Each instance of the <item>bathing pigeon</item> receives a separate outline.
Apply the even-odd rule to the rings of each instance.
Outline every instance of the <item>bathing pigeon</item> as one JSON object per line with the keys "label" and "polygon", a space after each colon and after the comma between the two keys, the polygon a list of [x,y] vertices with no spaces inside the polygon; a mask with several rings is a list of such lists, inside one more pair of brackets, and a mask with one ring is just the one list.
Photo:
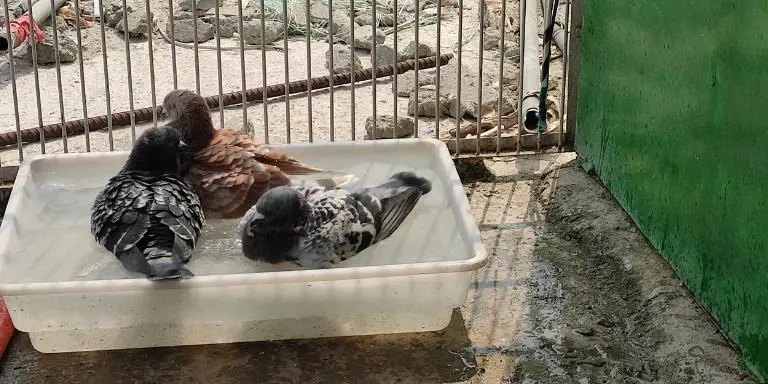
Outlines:
{"label": "bathing pigeon", "polygon": [[288,261],[306,268],[330,268],[364,250],[370,246],[387,238],[396,230],[410,213],[421,197],[431,191],[431,182],[410,172],[401,172],[393,175],[380,185],[354,190],[350,188],[333,188],[293,186],[283,186],[272,189],[265,193],[245,215],[241,221],[239,230],[241,235],[243,253],[249,259],[276,264]]}
{"label": "bathing pigeon", "polygon": [[103,190],[98,194],[92,207],[91,218],[91,231],[97,242],[115,255],[127,270],[144,274],[151,280],[186,278],[195,276],[185,265],[189,260],[205,221],[200,199],[181,177],[191,160],[191,154],[187,151],[178,131],[171,127],[161,126],[146,130],[137,140],[124,166],[117,175],[111,178]]}
{"label": "bathing pigeon", "polygon": [[[326,171],[308,166],[291,157],[286,155],[267,145],[259,143],[243,131],[223,128],[216,130],[213,125],[209,108],[204,98],[189,90],[182,89],[171,92],[165,96],[163,103],[163,112],[170,120],[169,125],[179,130],[183,139],[194,154],[193,162],[186,178],[201,198],[207,219],[228,219],[241,218],[263,193],[271,188],[291,184],[293,180],[287,175],[328,174],[339,174],[338,172]],[[349,181],[347,176],[334,176],[320,181],[327,185],[340,185]]]}

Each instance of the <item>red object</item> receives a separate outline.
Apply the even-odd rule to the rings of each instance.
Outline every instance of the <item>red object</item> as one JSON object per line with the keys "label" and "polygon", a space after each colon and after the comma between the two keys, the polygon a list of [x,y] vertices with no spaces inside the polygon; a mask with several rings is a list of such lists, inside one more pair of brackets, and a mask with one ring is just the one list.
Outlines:
{"label": "red object", "polygon": [[2,297],[0,297],[0,359],[3,355],[15,331],[11,318],[4,301]]}
{"label": "red object", "polygon": [[[17,47],[28,38],[28,35],[30,28],[31,21],[29,17],[29,13],[26,13],[10,22],[10,28],[11,32],[14,36],[12,49]],[[45,38],[44,32],[40,29],[36,23],[33,23],[34,37],[35,41],[39,41]]]}

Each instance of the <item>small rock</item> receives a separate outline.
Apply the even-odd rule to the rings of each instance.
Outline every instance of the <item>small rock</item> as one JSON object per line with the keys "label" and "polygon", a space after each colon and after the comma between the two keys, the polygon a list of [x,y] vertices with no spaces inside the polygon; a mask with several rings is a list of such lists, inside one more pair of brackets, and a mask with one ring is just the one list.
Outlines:
{"label": "small rock", "polygon": [[[146,36],[150,29],[150,24],[153,17],[152,13],[149,13],[150,21],[147,20],[147,13],[145,8],[139,7],[134,11],[127,14],[127,29],[130,37],[139,37]],[[114,28],[119,32],[124,32],[124,20],[120,19]]]}
{"label": "small rock", "polygon": [[57,14],[55,18],[56,20],[56,27],[59,32],[63,32],[69,30],[68,25],[66,21],[62,16],[58,15]]}
{"label": "small rock", "polygon": [[586,327],[588,328],[578,328],[574,329],[574,333],[575,332],[578,334],[585,336],[593,336],[595,333],[594,329],[590,327]]}
{"label": "small rock", "polygon": [[[228,38],[232,37],[237,30],[238,26],[238,21],[236,17],[225,17],[220,14],[219,21],[219,26],[221,33],[220,37]],[[216,30],[216,21],[215,16],[206,16],[200,19],[214,27],[214,33]]]}
{"label": "small rock", "polygon": [[403,16],[397,16],[391,13],[385,13],[381,14],[377,14],[379,26],[387,27],[391,27],[395,26],[396,22],[399,23],[404,23],[408,20]]}
{"label": "small rock", "polygon": [[[36,44],[37,62],[40,65],[52,64],[56,63],[55,51],[55,47],[53,39],[53,28],[49,26],[42,29],[45,34],[45,39]],[[63,33],[58,33],[58,42],[59,60],[61,63],[72,62],[76,61],[78,46],[76,42]],[[26,57],[32,63],[32,48],[28,45]]]}
{"label": "small rock", "polygon": [[[174,22],[174,34],[173,38],[177,41],[187,43],[194,42],[194,19],[187,19]],[[204,42],[214,38],[215,29],[212,25],[198,20],[197,25],[197,42]],[[170,37],[170,23],[166,23],[166,32]]]}
{"label": "small rock", "polygon": [[597,321],[597,324],[607,328],[610,328],[615,326],[615,323],[607,319],[603,318],[602,318]]}
{"label": "small rock", "polygon": [[179,20],[190,20],[194,18],[195,14],[191,12],[187,11],[178,10],[174,10],[173,19],[174,21]]}
{"label": "small rock", "polygon": [[[433,5],[437,3],[437,0],[412,0],[408,0],[405,6],[405,11],[413,13],[417,10],[416,3],[418,1],[418,7],[421,11],[422,10],[428,6]],[[446,5],[444,4],[444,6],[448,6]],[[451,0],[454,1],[456,0]]]}
{"label": "small rock", "polygon": [[[117,23],[123,19],[123,13],[122,0],[103,0],[102,6],[104,12],[102,16],[106,24],[110,27],[114,28],[117,24]],[[126,4],[126,7],[129,13],[133,12],[133,9],[130,4]],[[57,24],[62,24],[59,20],[57,20]],[[66,26],[66,22],[62,23]]]}
{"label": "small rock", "polygon": [[338,44],[334,44],[326,53],[326,68],[330,70],[331,68],[330,62],[331,56],[331,49],[333,49],[333,73],[337,74],[350,72],[360,70],[362,67],[361,61],[358,56],[354,56],[354,62],[353,59],[352,51],[349,46]]}
{"label": "small rock", "polygon": [[311,23],[307,20],[306,7],[304,3],[296,3],[288,5],[288,18],[291,24],[293,24],[302,29],[306,29]]}
{"label": "small rock", "polygon": [[496,34],[487,34],[484,36],[484,40],[483,42],[485,51],[486,50],[494,50],[499,48],[500,42],[500,36]]}
{"label": "small rock", "polygon": [[310,6],[310,23],[325,23],[329,18],[330,13],[328,3],[323,1],[314,1]]}
{"label": "small rock", "polygon": [[[261,34],[262,20],[250,20],[243,23],[243,29],[241,33],[245,43],[253,45],[261,45]],[[282,27],[281,23],[270,21],[266,21],[264,24],[264,44],[270,44],[279,39],[282,33]]]}
{"label": "small rock", "polygon": [[513,62],[514,63],[519,63],[520,57],[520,53],[519,46],[515,45],[511,45],[513,46],[507,46],[505,51],[504,58],[505,60],[509,60]]}
{"label": "small rock", "polygon": [[[407,59],[400,53],[395,51],[393,47],[388,45],[380,44],[376,46],[376,60],[378,66],[385,65],[390,65]],[[395,56],[398,58],[395,61]]]}
{"label": "small rock", "polygon": [[[341,40],[346,42],[348,39],[351,24],[349,16],[343,12],[339,11],[334,11],[332,20],[328,20],[332,26],[329,29],[334,36],[334,42]],[[358,38],[358,31],[356,28],[356,41]]]}
{"label": "small rock", "polygon": [[423,43],[418,44],[414,41],[410,42],[403,51],[403,56],[408,59],[412,59],[417,58],[417,45],[418,47],[418,58],[428,57],[435,56],[436,54],[433,48]]}
{"label": "small rock", "polygon": [[373,18],[371,14],[367,13],[363,13],[363,14],[356,16],[354,20],[356,24],[363,25],[373,25]]}
{"label": "small rock", "polygon": [[355,25],[355,33],[354,40],[350,44],[351,36],[351,32],[345,34],[343,41],[349,45],[351,45],[355,48],[365,49],[371,51],[374,44],[382,44],[386,38],[384,34],[380,29],[376,29],[376,33],[374,37],[372,26]]}
{"label": "small rock", "polygon": [[596,367],[601,367],[605,365],[605,360],[599,359],[591,359],[588,358],[584,359],[580,359],[574,360],[573,364],[580,365],[590,365]]}
{"label": "small rock", "polygon": [[[416,80],[415,71],[411,71],[397,75],[397,88],[395,89],[394,81],[392,82],[393,92],[396,92],[397,96],[404,97],[409,97],[414,89]],[[427,85],[434,85],[435,83],[436,77],[423,71],[419,71],[419,87]]]}
{"label": "small rock", "polygon": [[440,99],[436,101],[436,93],[433,89],[427,88],[420,88],[418,92],[418,99],[415,91],[411,92],[408,107],[408,114],[412,116],[442,116],[448,111],[448,100],[441,95]]}
{"label": "small rock", "polygon": [[[395,15],[388,13],[377,13],[378,26],[383,27],[391,27],[395,25]],[[367,12],[359,15],[355,17],[355,23],[362,25],[374,25],[372,14]],[[400,17],[398,21],[405,22],[405,17]]]}
{"label": "small rock", "polygon": [[390,115],[379,115],[376,119],[376,125],[374,129],[374,121],[373,116],[369,116],[366,120],[366,134],[365,139],[388,139],[393,138],[393,129],[394,131],[394,137],[399,138],[412,136],[414,133],[414,123],[412,118],[402,117],[398,117],[397,124],[395,124],[394,116]]}

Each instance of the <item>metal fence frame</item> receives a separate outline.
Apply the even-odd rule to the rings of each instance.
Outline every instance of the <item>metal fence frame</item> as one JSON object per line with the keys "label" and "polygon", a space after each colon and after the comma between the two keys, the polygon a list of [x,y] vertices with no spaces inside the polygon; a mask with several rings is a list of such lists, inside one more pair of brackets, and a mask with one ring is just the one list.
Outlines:
{"label": "metal fence frame", "polygon": [[[308,30],[305,37],[307,72],[306,79],[290,82],[290,66],[288,1],[283,1],[282,16],[284,82],[271,87],[267,82],[266,50],[270,48],[264,41],[265,23],[261,23],[261,87],[247,91],[245,43],[241,32],[239,39],[240,73],[240,91],[226,94],[223,88],[220,12],[219,3],[214,7],[218,94],[208,104],[214,107],[233,104],[241,104],[244,123],[252,104],[259,101],[263,105],[264,141],[270,143],[269,112],[270,97],[284,97],[287,143],[292,142],[291,113],[291,95],[303,94],[307,101],[307,126],[309,141],[315,141],[312,119],[319,111],[312,104],[313,92],[326,85],[331,107],[328,111],[330,141],[337,140],[334,101],[335,87],[343,83],[351,84],[349,91],[354,102],[356,89],[371,87],[373,102],[373,123],[375,128],[377,113],[376,90],[382,76],[394,73],[391,80],[397,90],[398,74],[415,68],[414,97],[419,98],[419,69],[436,65],[435,101],[441,98],[440,63],[442,42],[442,6],[437,7],[437,51],[434,57],[382,66],[377,62],[376,43],[371,51],[373,70],[334,75],[333,71],[313,78],[311,66],[311,44],[327,44],[314,40]],[[21,161],[24,155],[23,146],[38,141],[41,147],[41,153],[46,154],[46,141],[61,137],[64,152],[69,152],[67,140],[80,133],[84,133],[86,150],[91,152],[90,131],[107,128],[109,136],[109,151],[114,150],[113,129],[119,124],[130,125],[132,141],[136,136],[136,122],[149,120],[156,126],[162,107],[158,106],[153,39],[155,23],[151,22],[147,40],[152,107],[136,109],[134,103],[134,79],[131,74],[131,42],[128,29],[124,27],[125,53],[130,109],[116,114],[112,109],[108,59],[105,35],[106,26],[103,3],[97,1],[101,16],[97,22],[100,35],[107,114],[100,116],[89,116],[86,89],[86,78],[84,70],[81,29],[76,22],[76,35],[78,47],[76,64],[79,70],[83,120],[66,121],[59,53],[56,48],[55,64],[58,88],[58,121],[44,126],[35,44],[30,44],[37,105],[38,127],[25,130],[20,126],[17,81],[12,48],[7,50],[15,115],[15,132],[0,134],[0,145],[15,144]],[[562,10],[565,14],[565,51],[563,55],[563,83],[560,99],[558,132],[524,134],[520,128],[516,136],[502,136],[502,130],[497,128],[495,136],[460,139],[459,132],[467,125],[460,116],[455,118],[456,137],[445,142],[455,157],[495,156],[535,152],[554,147],[558,150],[572,150],[575,136],[575,114],[578,97],[578,73],[580,64],[581,0],[566,0]],[[34,36],[35,17],[46,17],[44,8],[55,9],[63,0],[41,0],[33,5],[31,0],[26,0],[31,23],[16,26],[29,28],[26,35]],[[521,110],[524,72],[523,63],[526,0],[520,0],[520,49],[517,111]],[[477,8],[479,19],[478,78],[483,79],[486,0],[478,0]],[[201,83],[197,28],[198,18],[194,17],[195,90],[200,93]],[[506,48],[510,42],[505,41],[506,19],[501,24],[499,79],[503,79]],[[340,33],[334,29],[334,1],[343,2],[348,0],[328,0],[328,39],[332,42]],[[458,42],[464,42],[464,0],[458,0]],[[178,88],[177,44],[170,44],[172,58],[173,88]],[[12,23],[6,23],[1,36],[11,46],[18,44]],[[419,21],[421,10],[419,0],[413,0],[415,8],[414,36],[418,45],[420,29]],[[350,106],[351,122],[351,140],[360,140],[357,134],[355,102]],[[168,0],[171,41],[175,41],[174,0]],[[0,180],[12,180],[15,176],[15,167],[1,167]],[[463,43],[458,43],[452,59],[464,64]],[[457,72],[457,104],[461,104],[462,64]],[[349,41],[355,42],[355,25],[354,12],[350,12]],[[243,31],[243,0],[238,0],[238,30]],[[224,124],[224,108],[212,111],[214,121]],[[377,30],[377,6],[372,6],[373,37]],[[483,80],[477,86],[478,105],[483,105]],[[396,22],[393,31],[395,52],[399,52],[397,42],[400,29]],[[498,110],[502,110],[504,84],[499,83]],[[435,116],[434,136],[439,138],[441,116]],[[52,17],[54,45],[58,48],[56,17]],[[143,0],[148,20],[153,20],[149,0]],[[398,96],[395,90],[393,100],[395,121],[398,117]],[[415,117],[414,137],[420,137],[419,118]],[[306,17],[309,24],[311,0],[305,0]],[[7,20],[11,20],[7,0],[2,0]],[[501,18],[506,18],[507,1],[502,1]],[[510,121],[499,115],[497,125],[508,125]],[[329,65],[333,68],[334,50],[330,49]],[[517,112],[517,125],[522,127],[523,115]],[[266,14],[264,0],[259,0],[262,15]],[[475,130],[481,131],[481,119],[477,118]],[[128,12],[123,12],[123,23],[128,24]],[[80,14],[79,3],[75,1],[75,13]],[[398,9],[397,0],[393,0],[394,9]],[[128,5],[122,0],[123,10]],[[355,61],[355,49],[351,59]],[[349,0],[352,7],[355,0]]]}

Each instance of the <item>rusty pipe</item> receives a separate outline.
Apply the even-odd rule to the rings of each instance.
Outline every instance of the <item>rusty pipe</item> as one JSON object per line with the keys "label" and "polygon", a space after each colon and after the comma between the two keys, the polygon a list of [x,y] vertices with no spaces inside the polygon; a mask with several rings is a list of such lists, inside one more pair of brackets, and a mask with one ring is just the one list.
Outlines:
{"label": "rusty pipe", "polygon": [[[435,67],[439,61],[440,65],[444,66],[453,58],[453,54],[449,53],[439,56],[403,61],[395,64],[365,69],[354,72],[355,82],[390,76],[396,73],[400,74],[414,69],[417,61],[419,70]],[[52,124],[40,127],[21,130],[20,135],[22,143],[31,143],[40,141],[41,130],[46,140],[60,138],[64,129],[68,136],[82,134],[85,129],[85,119],[64,122],[63,128],[61,123]],[[308,88],[308,80],[301,80],[288,83],[288,89],[286,93],[286,84],[279,84],[266,87],[266,91],[262,88],[249,89],[245,91],[247,102],[261,102],[265,99],[290,94],[305,93]],[[107,115],[87,118],[89,131],[96,131],[107,127]],[[242,103],[242,91],[226,93],[222,95],[222,107]],[[112,127],[130,125],[130,111],[112,113]],[[135,122],[153,121],[153,110],[152,106],[134,110]],[[17,144],[17,131],[13,131],[0,134],[0,148]],[[311,78],[311,90],[315,91],[319,89],[327,88],[331,85],[328,76]],[[333,85],[337,86],[351,83],[351,73],[333,75]],[[204,98],[210,109],[219,109],[219,95]],[[162,106],[158,106],[154,109],[159,116],[162,112]]]}

